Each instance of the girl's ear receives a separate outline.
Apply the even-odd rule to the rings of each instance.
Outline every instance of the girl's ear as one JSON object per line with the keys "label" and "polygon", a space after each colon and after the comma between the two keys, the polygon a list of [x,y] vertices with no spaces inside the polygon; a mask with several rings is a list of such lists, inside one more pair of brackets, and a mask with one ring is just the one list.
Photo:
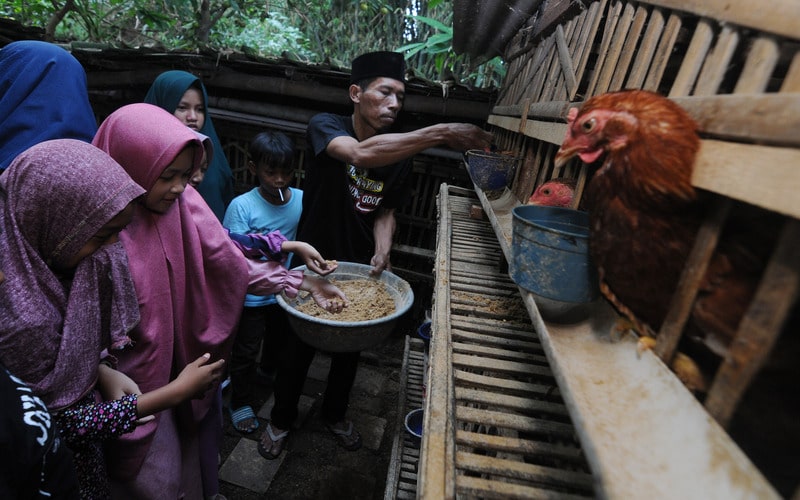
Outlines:
{"label": "girl's ear", "polygon": [[249,171],[253,176],[257,176],[257,169],[255,164],[252,160],[248,160],[247,162],[247,166]]}

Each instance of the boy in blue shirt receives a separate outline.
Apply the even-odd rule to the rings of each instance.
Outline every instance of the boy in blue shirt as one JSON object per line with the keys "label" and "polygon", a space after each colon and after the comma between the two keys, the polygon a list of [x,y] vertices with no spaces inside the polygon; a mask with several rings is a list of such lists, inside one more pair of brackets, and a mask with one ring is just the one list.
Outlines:
{"label": "boy in blue shirt", "polygon": [[[295,149],[290,139],[284,133],[268,131],[256,135],[250,142],[248,168],[258,180],[259,186],[233,199],[224,216],[223,224],[231,233],[250,234],[266,234],[278,230],[287,240],[294,240],[302,210],[302,191],[290,186],[294,173],[293,161]],[[256,361],[263,339],[262,365],[275,367],[275,360],[291,330],[286,315],[273,296],[260,296],[247,294],[232,352],[229,368],[232,390],[229,410],[234,427],[241,433],[250,434],[258,428],[259,422],[253,410],[254,390],[256,375]],[[291,259],[286,259],[287,266]]]}

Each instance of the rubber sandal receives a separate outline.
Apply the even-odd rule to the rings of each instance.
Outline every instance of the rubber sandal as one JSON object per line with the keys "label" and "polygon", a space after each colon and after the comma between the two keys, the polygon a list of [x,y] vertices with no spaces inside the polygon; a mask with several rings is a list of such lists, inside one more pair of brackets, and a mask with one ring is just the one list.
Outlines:
{"label": "rubber sandal", "polygon": [[338,429],[332,424],[326,424],[327,429],[332,433],[341,447],[349,451],[355,451],[362,447],[362,441],[360,433],[354,428],[353,422],[348,420],[346,430]]}
{"label": "rubber sandal", "polygon": [[[264,458],[268,460],[272,460],[280,456],[285,446],[289,432],[288,430],[275,434],[273,431],[271,423],[267,423],[265,431],[259,439],[257,445],[258,453]],[[265,443],[265,437],[269,437],[269,444]]]}
{"label": "rubber sandal", "polygon": [[[234,428],[239,432],[243,434],[250,434],[256,431],[259,427],[259,422],[251,406],[247,405],[234,410],[229,407],[230,417]],[[244,429],[240,427],[240,424],[249,419],[253,422],[249,428]]]}

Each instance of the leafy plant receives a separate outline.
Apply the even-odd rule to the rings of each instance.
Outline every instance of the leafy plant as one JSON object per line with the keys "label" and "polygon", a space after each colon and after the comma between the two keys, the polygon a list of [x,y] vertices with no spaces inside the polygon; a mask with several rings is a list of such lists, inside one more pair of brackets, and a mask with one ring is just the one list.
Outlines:
{"label": "leafy plant", "polygon": [[452,48],[453,28],[436,19],[418,15],[407,16],[435,30],[433,34],[423,40],[406,44],[395,50],[406,53],[406,59],[412,59],[424,55],[432,61],[435,72],[439,80],[446,80],[466,72],[467,76],[464,79],[476,87],[499,87],[506,72],[505,65],[501,57],[496,57],[475,68],[471,68],[468,56],[455,54]]}
{"label": "leafy plant", "polygon": [[285,15],[276,12],[263,19],[255,18],[249,18],[242,22],[229,18],[224,18],[218,23],[210,41],[212,46],[238,48],[251,55],[262,57],[280,57],[287,53],[296,58],[308,61],[313,60],[314,54],[309,48],[310,42],[299,29],[289,24],[289,20]]}
{"label": "leafy plant", "polygon": [[499,86],[505,71],[504,63],[498,57],[474,68],[466,56],[452,52],[452,0],[271,0],[266,3],[262,0],[4,0],[0,7],[0,14],[17,20],[26,25],[47,28],[50,36],[63,41],[87,41],[129,46],[156,46],[168,50],[192,50],[205,47],[221,50],[231,49],[262,57],[290,56],[312,63],[326,63],[346,69],[353,58],[364,52],[376,50],[397,50],[405,53],[409,67],[417,74],[431,80],[455,80],[479,87]]}

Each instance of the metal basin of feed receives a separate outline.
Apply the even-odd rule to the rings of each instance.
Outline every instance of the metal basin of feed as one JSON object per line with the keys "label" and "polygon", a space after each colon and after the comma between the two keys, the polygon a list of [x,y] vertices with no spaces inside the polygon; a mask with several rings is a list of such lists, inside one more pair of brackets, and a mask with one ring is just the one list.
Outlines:
{"label": "metal basin of feed", "polygon": [[[395,308],[393,313],[379,318],[361,321],[340,321],[316,317],[296,309],[299,305],[313,300],[312,296],[301,293],[296,298],[288,298],[283,294],[277,295],[277,302],[287,313],[290,324],[300,339],[318,349],[331,352],[354,352],[375,346],[384,340],[391,332],[400,316],[407,312],[413,303],[414,297],[412,289],[406,281],[391,272],[385,271],[376,279],[369,275],[371,266],[357,263],[339,262],[337,270],[327,277],[328,279],[341,282],[349,280],[370,280],[382,282],[394,301]],[[295,268],[307,272],[306,265]],[[356,298],[348,297],[351,302]]]}

